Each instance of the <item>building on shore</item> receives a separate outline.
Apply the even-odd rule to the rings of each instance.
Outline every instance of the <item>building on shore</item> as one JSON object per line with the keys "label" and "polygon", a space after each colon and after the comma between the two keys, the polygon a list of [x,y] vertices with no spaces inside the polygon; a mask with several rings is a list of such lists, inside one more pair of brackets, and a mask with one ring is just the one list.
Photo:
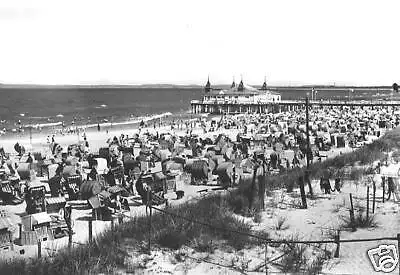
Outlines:
{"label": "building on shore", "polygon": [[268,90],[266,81],[264,81],[262,87],[258,89],[250,86],[243,83],[243,80],[237,85],[234,80],[229,89],[222,89],[212,88],[209,78],[204,88],[204,94],[202,100],[191,100],[192,113],[228,113],[252,113],[256,112],[263,113],[272,111],[275,105],[277,105],[281,100],[281,95],[276,92]]}

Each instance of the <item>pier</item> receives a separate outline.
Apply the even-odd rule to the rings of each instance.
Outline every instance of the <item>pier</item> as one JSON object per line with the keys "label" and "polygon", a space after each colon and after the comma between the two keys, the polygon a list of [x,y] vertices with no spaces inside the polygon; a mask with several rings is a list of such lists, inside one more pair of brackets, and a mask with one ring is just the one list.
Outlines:
{"label": "pier", "polygon": [[[233,100],[229,101],[228,100],[222,101],[213,101],[191,100],[191,109],[193,114],[209,113],[220,114],[224,113],[228,114],[245,113],[276,113],[284,111],[293,111],[305,109],[305,100],[284,100],[273,102],[260,102],[256,103],[246,102],[238,102]],[[385,101],[381,100],[368,100],[370,101],[362,100],[343,101],[333,100],[310,100],[309,103],[311,107],[337,107],[341,108],[348,107],[352,108],[359,107],[377,108],[386,106],[399,107],[400,105],[400,101],[393,101],[389,100]]]}

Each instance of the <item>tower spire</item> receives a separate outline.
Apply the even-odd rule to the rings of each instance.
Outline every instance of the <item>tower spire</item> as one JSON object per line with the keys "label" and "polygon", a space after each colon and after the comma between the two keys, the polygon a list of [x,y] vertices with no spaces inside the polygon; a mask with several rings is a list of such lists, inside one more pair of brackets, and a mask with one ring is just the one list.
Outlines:
{"label": "tower spire", "polygon": [[209,80],[209,76],[208,74],[207,82],[204,88],[204,91],[207,93],[211,91],[212,90],[211,85]]}
{"label": "tower spire", "polygon": [[238,87],[238,91],[243,92],[241,91],[245,91],[244,90],[243,78],[241,74],[241,80]]}
{"label": "tower spire", "polygon": [[235,78],[233,75],[233,81],[231,85],[231,89],[235,88],[236,87]]}
{"label": "tower spire", "polygon": [[264,82],[260,90],[264,90],[263,91],[267,90],[266,76],[264,76]]}

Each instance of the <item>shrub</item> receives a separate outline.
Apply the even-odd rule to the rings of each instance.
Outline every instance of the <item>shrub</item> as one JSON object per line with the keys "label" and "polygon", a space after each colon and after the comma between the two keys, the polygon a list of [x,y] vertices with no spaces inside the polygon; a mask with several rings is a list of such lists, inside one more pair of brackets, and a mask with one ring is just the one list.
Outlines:
{"label": "shrub", "polygon": [[284,247],[283,252],[284,256],[282,257],[280,262],[282,267],[281,266],[282,271],[286,273],[293,272],[300,272],[305,267],[307,263],[306,250],[306,245],[300,244],[285,244]]}
{"label": "shrub", "polygon": [[239,195],[234,194],[230,193],[227,197],[227,202],[230,207],[234,213],[239,214],[245,211],[245,209],[248,209],[248,202],[247,198],[239,194]]}
{"label": "shrub", "polygon": [[[281,267],[281,271],[285,273],[306,274],[320,274],[322,270],[324,264],[327,259],[331,258],[331,252],[326,248],[326,244],[323,249],[319,246],[313,248],[308,246],[304,244],[285,244],[283,248],[283,256],[280,261]],[[293,240],[297,240],[297,236],[291,239]]]}
{"label": "shrub", "polygon": [[194,238],[192,242],[193,248],[200,252],[205,252],[212,253],[214,250],[214,246],[212,238],[208,235],[204,234],[202,234],[198,237]]}
{"label": "shrub", "polygon": [[362,168],[352,168],[350,174],[350,179],[354,181],[358,181],[359,180],[366,174],[366,170]]}
{"label": "shrub", "polygon": [[254,214],[253,221],[256,223],[260,223],[262,220],[262,216],[260,211],[258,211]]}
{"label": "shrub", "polygon": [[187,242],[187,237],[185,233],[184,232],[176,231],[170,231],[167,229],[165,230],[161,230],[156,238],[156,242],[161,246],[176,250],[177,249]]}
{"label": "shrub", "polygon": [[[251,189],[251,184],[246,184],[248,185],[239,186],[239,188],[232,191],[226,196],[225,200],[227,208],[237,214],[249,217],[253,217],[255,222],[259,222],[261,219],[261,213],[260,215],[261,208],[260,203],[258,199],[258,195],[253,194],[253,204],[251,208],[250,207],[249,198],[252,192]],[[254,193],[258,192],[256,189]]]}
{"label": "shrub", "polygon": [[308,263],[305,269],[305,274],[321,274],[325,261],[331,258],[331,253],[325,246],[323,250],[316,254],[312,260]]}
{"label": "shrub", "polygon": [[[368,219],[364,209],[360,209],[355,215],[354,220],[354,227],[357,228],[373,228],[378,226],[378,222],[376,220],[376,216],[372,214],[368,215]],[[351,220],[349,215],[348,215],[340,217],[342,221],[341,228],[347,228],[345,229],[353,228],[353,224]]]}

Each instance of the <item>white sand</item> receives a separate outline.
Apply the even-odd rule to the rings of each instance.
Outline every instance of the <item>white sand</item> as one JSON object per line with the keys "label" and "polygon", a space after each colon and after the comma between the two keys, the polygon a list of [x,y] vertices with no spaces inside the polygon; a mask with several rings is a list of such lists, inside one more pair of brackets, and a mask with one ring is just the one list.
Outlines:
{"label": "white sand", "polygon": [[[338,218],[340,214],[347,215],[348,199],[348,193],[352,193],[356,196],[365,197],[365,188],[357,187],[353,184],[347,183],[343,189],[343,193],[327,196],[314,201],[309,201],[309,210],[302,210],[285,207],[281,205],[277,210],[270,206],[262,215],[262,220],[260,224],[254,224],[254,229],[268,230],[275,237],[287,237],[297,233],[301,239],[319,239],[324,238],[321,227],[337,227],[340,219]],[[372,274],[372,267],[367,257],[366,249],[377,246],[378,243],[347,243],[341,245],[341,257],[330,261],[323,271],[335,274]],[[161,252],[157,249],[146,267],[148,273],[156,272],[172,272],[176,274],[187,272],[191,274],[234,274],[239,273],[227,268],[217,267],[211,264],[201,263],[188,259],[183,263],[174,262],[170,252]],[[355,233],[343,232],[341,238],[345,239],[367,237],[395,236],[398,232],[398,205],[388,201],[386,204],[377,203],[377,219],[382,225],[375,229],[369,229],[359,230]],[[256,247],[248,251],[246,255],[237,256],[237,253],[216,252],[208,256],[210,261],[229,263],[233,261],[239,264],[250,260],[249,267],[253,267],[262,262],[264,255],[264,248]],[[136,129],[116,129],[108,133],[104,132],[88,131],[86,135],[92,149],[96,151],[99,147],[106,146],[106,140],[123,133],[131,136],[139,131]],[[73,219],[77,219],[74,224],[74,229],[76,233],[73,238],[73,242],[84,243],[88,238],[88,222],[80,219],[91,215],[91,210],[73,210]],[[186,185],[185,190],[185,197],[177,202],[172,200],[172,204],[177,204],[185,201],[198,199],[200,195],[197,191],[205,187]],[[67,243],[67,237],[52,241],[48,241],[43,244],[43,255],[51,255],[51,249],[63,248]],[[9,138],[1,141],[1,145],[5,148],[6,152],[13,152],[13,146],[17,141],[21,144],[30,144],[29,138],[17,139]],[[56,142],[64,146],[80,141],[84,139],[75,135],[56,136]],[[274,231],[273,226],[278,216],[287,216],[289,228],[281,232]],[[46,136],[36,137],[32,140],[33,150],[47,150]],[[93,226],[95,236],[110,226],[110,222],[100,221],[95,221]],[[6,209],[12,213],[21,214],[25,211],[25,203],[17,206],[0,206],[0,209]],[[145,215],[145,206],[132,206],[130,216]],[[25,247],[25,257],[36,257],[37,250],[36,246]],[[234,140],[238,131],[228,131],[222,129],[217,132],[209,133],[209,135],[216,135],[220,133],[228,134]],[[16,251],[8,253],[2,253],[3,257],[17,256],[21,247],[16,246]],[[280,254],[277,249],[269,248],[268,257],[272,258]],[[337,155],[339,151],[345,152],[352,149],[335,149],[328,153],[330,157]],[[346,203],[338,213],[333,213],[336,204],[340,204],[344,199]],[[171,131],[169,126],[156,129],[160,133]],[[314,189],[318,195],[321,195],[318,182],[314,182]],[[18,214],[11,216],[15,222],[19,222]],[[279,195],[275,195],[275,199],[267,196],[267,200],[278,200]],[[269,266],[269,271],[277,271],[277,267]],[[200,257],[205,255],[194,253],[192,257]],[[285,200],[290,201],[288,195],[282,195]],[[153,128],[141,130],[154,132]],[[383,193],[379,188],[377,194]],[[195,131],[201,133],[200,129]],[[379,242],[383,243],[393,243],[391,242]]]}

